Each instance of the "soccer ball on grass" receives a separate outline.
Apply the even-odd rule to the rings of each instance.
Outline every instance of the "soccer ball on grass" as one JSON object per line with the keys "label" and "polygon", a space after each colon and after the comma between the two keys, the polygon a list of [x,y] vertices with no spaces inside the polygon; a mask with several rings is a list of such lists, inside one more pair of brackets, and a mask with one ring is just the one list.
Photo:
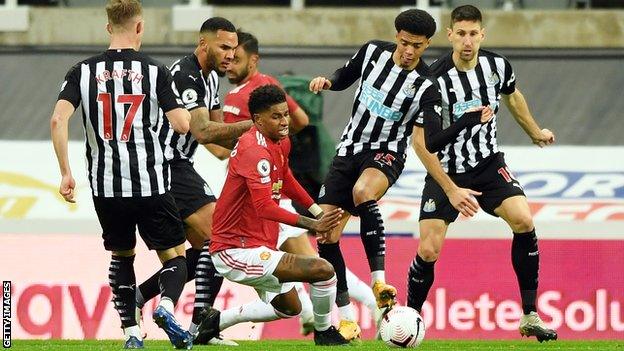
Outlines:
{"label": "soccer ball on grass", "polygon": [[423,319],[416,310],[406,306],[396,306],[389,311],[383,318],[380,325],[380,332],[381,338],[388,346],[398,348],[416,348],[422,341],[425,335],[425,327]]}

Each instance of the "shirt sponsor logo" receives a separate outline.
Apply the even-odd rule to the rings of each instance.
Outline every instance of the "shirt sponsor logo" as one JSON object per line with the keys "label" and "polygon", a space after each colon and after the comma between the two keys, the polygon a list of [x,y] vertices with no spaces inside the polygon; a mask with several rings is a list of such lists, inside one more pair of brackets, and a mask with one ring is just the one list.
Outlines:
{"label": "shirt sponsor logo", "polygon": [[456,120],[462,117],[464,113],[474,108],[480,107],[482,103],[480,99],[471,99],[473,100],[465,101],[466,102],[459,101],[454,104],[453,105],[453,114]]}
{"label": "shirt sponsor logo", "polygon": [[365,104],[367,108],[371,113],[380,117],[387,120],[397,121],[401,119],[403,115],[403,113],[399,111],[395,111],[388,107],[384,105],[384,101],[386,97],[385,93],[375,88],[368,82],[364,82],[362,85],[360,97],[360,101]]}

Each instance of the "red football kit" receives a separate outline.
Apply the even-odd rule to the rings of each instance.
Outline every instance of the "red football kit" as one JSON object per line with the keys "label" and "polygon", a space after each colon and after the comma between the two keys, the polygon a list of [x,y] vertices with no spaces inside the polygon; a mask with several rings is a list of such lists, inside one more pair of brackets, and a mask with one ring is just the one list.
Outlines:
{"label": "red football kit", "polygon": [[227,177],[214,212],[210,249],[211,253],[231,248],[251,248],[263,246],[276,250],[280,222],[294,226],[300,216],[280,208],[279,203],[282,194],[308,209],[314,202],[294,177],[289,167],[288,160],[290,149],[290,142],[288,138],[275,142],[261,134],[255,126],[241,136],[230,157]]}
{"label": "red football kit", "polygon": [[[271,84],[282,87],[277,80],[271,76],[256,72],[247,82],[233,89],[225,96],[223,110],[224,123],[232,123],[252,119],[248,107],[249,97],[252,91],[261,86]],[[290,113],[296,111],[299,106],[287,93],[286,98]]]}

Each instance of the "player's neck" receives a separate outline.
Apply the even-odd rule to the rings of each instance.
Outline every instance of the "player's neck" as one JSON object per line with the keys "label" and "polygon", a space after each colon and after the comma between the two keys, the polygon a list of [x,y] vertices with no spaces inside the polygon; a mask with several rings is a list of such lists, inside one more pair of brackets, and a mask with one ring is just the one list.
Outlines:
{"label": "player's neck", "polygon": [[137,52],[139,50],[141,43],[135,36],[120,34],[111,35],[111,37],[109,48],[110,50],[127,49],[133,49]]}
{"label": "player's neck", "polygon": [[203,73],[203,74],[207,74],[215,68],[211,67],[210,66],[210,65],[206,63],[206,52],[202,50],[200,50],[200,47],[197,47],[194,52],[195,55]]}
{"label": "player's neck", "polygon": [[246,83],[253,77],[257,74],[258,74],[258,72],[256,68],[251,68],[253,69],[250,69],[248,74],[247,75],[237,86],[238,86],[242,85]]}
{"label": "player's neck", "polygon": [[473,58],[469,61],[462,60],[459,53],[454,51],[452,55],[452,57],[455,67],[460,71],[469,71],[475,68],[478,62],[478,52],[475,54]]}

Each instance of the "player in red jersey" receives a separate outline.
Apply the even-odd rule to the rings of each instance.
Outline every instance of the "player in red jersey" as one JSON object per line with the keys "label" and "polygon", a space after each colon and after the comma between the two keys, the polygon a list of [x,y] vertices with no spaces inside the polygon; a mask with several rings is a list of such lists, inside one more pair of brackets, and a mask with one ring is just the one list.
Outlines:
{"label": "player in red jersey", "polygon": [[[213,234],[210,249],[215,267],[220,274],[231,281],[255,287],[260,299],[243,305],[220,312],[212,308],[204,309],[196,340],[210,339],[226,328],[241,322],[263,322],[296,316],[301,312],[301,306],[293,282],[311,282],[311,292],[315,313],[315,344],[320,345],[338,345],[348,343],[331,324],[331,309],[336,295],[336,277],[332,266],[325,260],[318,257],[279,252],[276,247],[280,222],[325,234],[337,225],[343,212],[340,208],[324,214],[295,179],[288,165],[290,146],[288,135],[289,116],[285,93],[277,85],[265,85],[253,91],[250,96],[248,106],[255,125],[242,136],[231,154],[226,181],[216,207],[213,222]],[[291,199],[308,208],[318,219],[301,216],[278,207],[282,192]]]}
{"label": "player in red jersey", "polygon": [[[225,95],[223,107],[225,123],[232,123],[251,119],[248,106],[249,95],[255,88],[267,84],[280,85],[274,77],[260,72],[258,68],[260,56],[258,39],[250,33],[237,30],[238,44],[234,56],[225,73],[229,81],[237,86]],[[316,256],[317,252],[311,244],[305,229],[280,224],[280,229],[277,248],[282,251],[303,255]],[[375,315],[377,320],[381,314],[376,305],[376,301],[371,288],[347,268],[345,272],[351,297],[365,305],[370,309],[371,315]],[[311,300],[302,283],[296,283],[296,288],[299,293],[299,298],[302,304],[302,311],[300,315],[301,333],[306,335],[314,331],[314,322]],[[289,133],[293,134],[308,125],[308,117],[305,111],[286,92],[286,99],[290,115]],[[340,308],[341,321],[338,329],[345,338],[351,339],[359,335],[361,331],[357,323],[348,323],[356,318],[354,312],[348,304],[348,309]],[[294,213],[291,200],[282,198],[279,206]],[[230,150],[226,150],[228,156]]]}

